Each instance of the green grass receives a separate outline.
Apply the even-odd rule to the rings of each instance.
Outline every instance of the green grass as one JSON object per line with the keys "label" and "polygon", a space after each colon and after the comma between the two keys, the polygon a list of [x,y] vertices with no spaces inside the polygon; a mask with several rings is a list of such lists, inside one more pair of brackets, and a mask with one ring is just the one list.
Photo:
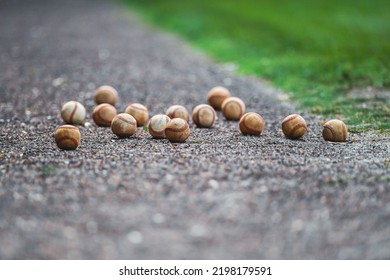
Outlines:
{"label": "green grass", "polygon": [[269,80],[276,86],[290,93],[291,99],[299,102],[302,107],[308,108],[313,112],[328,118],[338,117],[344,119],[354,131],[375,130],[390,131],[390,98],[386,98],[382,95],[367,97],[348,94],[352,89],[371,87],[378,90],[390,88],[390,2],[386,0],[277,0],[228,0],[222,1],[200,0],[185,1],[169,0],[124,0],[133,8],[151,22],[178,34],[209,54],[220,62],[234,62],[238,67],[240,73],[253,74]]}

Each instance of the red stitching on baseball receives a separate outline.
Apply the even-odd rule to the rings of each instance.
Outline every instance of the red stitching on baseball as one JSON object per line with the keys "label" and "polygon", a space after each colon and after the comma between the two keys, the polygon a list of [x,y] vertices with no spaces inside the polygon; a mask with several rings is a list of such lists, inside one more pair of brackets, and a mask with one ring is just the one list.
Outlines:
{"label": "red stitching on baseball", "polygon": [[101,116],[101,111],[102,109],[107,107],[107,108],[111,106],[107,104],[102,104],[104,105],[100,107],[99,110],[98,110],[95,112],[99,120],[104,124],[108,126],[112,125],[111,124],[111,121],[109,121],[105,119]]}
{"label": "red stitching on baseball", "polygon": [[289,135],[290,133],[290,137],[295,137],[294,134],[296,131],[297,130],[300,128],[302,128],[302,127],[306,129],[304,130],[307,130],[307,126],[306,125],[302,123],[297,123],[299,124],[296,124],[290,132]]}
{"label": "red stitching on baseball", "polygon": [[145,108],[139,106],[143,106],[143,105],[136,103],[132,103],[134,104],[131,104],[127,107],[129,108],[130,106],[130,109],[133,109],[145,112],[147,112],[149,111]]}
{"label": "red stitching on baseball", "polygon": [[290,116],[285,119],[284,120],[282,123],[282,125],[300,116],[298,114],[294,114]]}
{"label": "red stitching on baseball", "polygon": [[184,127],[180,128],[168,127],[164,130],[166,131],[175,132],[182,132],[186,130],[186,128],[187,130],[189,126],[188,125],[186,121]]}
{"label": "red stitching on baseball", "polygon": [[73,111],[71,113],[70,118],[70,122],[73,122],[73,118],[78,106],[77,102],[75,100],[74,102],[74,106],[75,104]]}
{"label": "red stitching on baseball", "polygon": [[59,147],[60,145],[60,143],[65,140],[71,140],[77,148],[79,142],[78,141],[78,140],[73,137],[69,136],[66,136],[56,139],[56,142]]}
{"label": "red stitching on baseball", "polygon": [[76,127],[67,125],[63,125],[58,128],[59,129],[71,129],[80,130]]}
{"label": "red stitching on baseball", "polygon": [[128,120],[123,117],[119,115],[115,116],[122,121],[128,124],[136,126],[137,125],[136,122],[131,121],[133,120]]}
{"label": "red stitching on baseball", "polygon": [[[149,127],[149,130],[156,134],[158,134],[158,136],[164,136],[165,134],[165,128],[162,130],[158,131],[153,129],[153,128],[149,123],[148,129]],[[167,125],[168,122],[167,119],[165,119]]]}
{"label": "red stitching on baseball", "polygon": [[[246,114],[246,116],[245,114],[241,124],[243,125],[245,129],[246,129],[250,132],[257,134],[260,132],[261,134],[261,131],[257,131],[247,126],[245,122],[247,118],[249,115],[250,114]],[[261,116],[255,113],[253,113],[259,116]]]}
{"label": "red stitching on baseball", "polygon": [[149,130],[153,132],[154,133],[159,134],[165,131],[165,129],[161,130],[154,130],[152,126],[150,124],[149,126]]}
{"label": "red stitching on baseball", "polygon": [[180,111],[184,113],[179,115],[185,115],[180,117],[180,118],[183,117],[185,117],[186,120],[188,120],[188,115],[185,108],[179,105],[177,105],[178,107],[171,112],[170,113],[171,117],[170,115],[171,118],[175,118],[179,116],[176,116],[176,112],[177,114],[178,110],[182,110],[183,111]]}
{"label": "red stitching on baseball", "polygon": [[324,128],[329,129],[331,133],[332,137],[331,136],[331,141],[335,141],[335,133],[332,127],[328,125],[324,125]]}
{"label": "red stitching on baseball", "polygon": [[177,112],[179,112],[177,111],[183,108],[180,107],[178,107],[174,109],[171,113],[173,118],[175,117]]}
{"label": "red stitching on baseball", "polygon": [[[149,131],[153,132],[152,133],[157,135],[158,136],[164,136],[165,134],[165,129],[159,131],[155,130],[149,125]],[[153,134],[152,136],[154,136]]]}

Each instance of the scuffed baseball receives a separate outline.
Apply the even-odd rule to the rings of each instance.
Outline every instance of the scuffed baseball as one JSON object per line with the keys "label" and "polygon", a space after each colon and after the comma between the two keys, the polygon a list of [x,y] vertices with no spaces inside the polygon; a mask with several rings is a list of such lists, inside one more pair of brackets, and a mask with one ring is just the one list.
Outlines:
{"label": "scuffed baseball", "polygon": [[225,88],[220,86],[218,86],[211,89],[208,94],[208,103],[216,110],[221,110],[221,108],[223,101],[227,98],[231,96],[231,94],[228,89]]}
{"label": "scuffed baseball", "polygon": [[209,105],[205,104],[200,104],[193,109],[192,116],[193,121],[198,127],[205,128],[210,128],[214,124],[216,117],[216,113],[214,109]]}
{"label": "scuffed baseball", "polygon": [[61,112],[61,116],[64,122],[70,124],[84,124],[86,116],[86,110],[84,106],[80,103],[76,101],[70,101],[65,103],[62,107]]}
{"label": "scuffed baseball", "polygon": [[143,105],[138,103],[129,104],[125,111],[125,113],[127,113],[131,115],[136,119],[138,127],[139,126],[143,126],[146,124],[147,124],[149,117],[149,112],[147,108]]}
{"label": "scuffed baseball", "polygon": [[158,139],[162,139],[165,138],[165,130],[167,125],[171,120],[167,115],[161,114],[160,114],[153,116],[150,120],[148,126],[148,130],[151,136]]}
{"label": "scuffed baseball", "polygon": [[81,136],[78,128],[74,126],[70,125],[63,125],[59,127],[58,127],[55,132],[55,140],[57,145],[60,149],[67,150],[75,150],[79,145]]}
{"label": "scuffed baseball", "polygon": [[189,137],[190,133],[190,129],[188,123],[184,120],[180,118],[175,118],[170,121],[169,121],[165,129],[165,135],[167,139],[171,142],[185,142],[188,137]]}
{"label": "scuffed baseball", "polygon": [[246,107],[245,108],[245,104],[240,98],[234,97],[227,97],[223,102],[221,106],[222,106],[222,113],[224,117],[228,120],[236,120],[234,121],[240,120],[240,118],[244,115]]}
{"label": "scuffed baseball", "polygon": [[239,122],[239,128],[243,135],[260,135],[262,132],[264,128],[265,123],[263,118],[260,114],[253,112],[248,112],[242,116]]}
{"label": "scuffed baseball", "polygon": [[126,113],[122,113],[117,115],[112,119],[111,125],[111,129],[114,134],[121,138],[129,137],[135,134],[137,130],[137,123],[134,117]]}
{"label": "scuffed baseball", "polygon": [[103,103],[95,107],[95,108],[92,113],[92,117],[95,123],[99,126],[111,126],[112,119],[117,115],[117,111],[115,107],[107,103]]}
{"label": "scuffed baseball", "polygon": [[166,112],[166,115],[172,119],[175,118],[180,118],[188,122],[189,122],[189,113],[186,108],[180,105],[173,105],[169,107]]}
{"label": "scuffed baseball", "polygon": [[111,86],[107,85],[104,85],[100,87],[95,91],[95,99],[94,97],[95,102],[97,105],[105,103],[111,104],[111,105],[115,106],[118,100],[118,93],[116,89]]}
{"label": "scuffed baseball", "polygon": [[348,130],[347,127],[343,121],[335,119],[334,119],[327,122],[323,125],[323,131],[322,133],[323,137],[326,141],[339,142],[345,142],[347,138],[348,134]]}
{"label": "scuffed baseball", "polygon": [[292,114],[288,116],[282,121],[282,130],[286,137],[292,139],[298,139],[302,137],[307,131],[307,127],[306,122],[303,117],[297,114]]}

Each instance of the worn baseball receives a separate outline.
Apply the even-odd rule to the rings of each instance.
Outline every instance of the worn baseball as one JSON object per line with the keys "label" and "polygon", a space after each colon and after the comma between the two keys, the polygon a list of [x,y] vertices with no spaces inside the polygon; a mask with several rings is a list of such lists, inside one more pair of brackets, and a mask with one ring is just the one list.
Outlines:
{"label": "worn baseball", "polygon": [[208,94],[208,103],[216,110],[221,110],[221,106],[223,102],[226,98],[230,97],[231,95],[228,89],[225,88],[220,86],[218,86],[211,89]]}
{"label": "worn baseball", "polygon": [[298,139],[304,135],[307,131],[307,126],[305,120],[300,115],[296,114],[292,114],[288,116],[282,121],[282,130],[286,137],[290,138],[291,139]]}
{"label": "worn baseball", "polygon": [[165,130],[168,123],[171,119],[166,115],[162,114],[160,114],[153,116],[150,120],[148,126],[149,134],[155,138],[161,139],[165,138]]}
{"label": "worn baseball", "polygon": [[99,126],[111,126],[111,122],[113,118],[117,115],[117,111],[115,107],[107,103],[103,103],[95,107],[95,108],[92,113],[92,116],[95,123]]}
{"label": "worn baseball", "polygon": [[55,132],[55,140],[57,145],[60,149],[67,150],[75,150],[78,146],[79,145],[81,136],[78,128],[74,126],[70,125],[63,125],[59,127],[58,127]]}
{"label": "worn baseball", "polygon": [[189,137],[190,133],[190,131],[188,123],[184,120],[180,118],[172,118],[168,123],[165,129],[165,135],[167,139],[171,142],[185,142],[188,137]]}
{"label": "worn baseball", "polygon": [[137,123],[138,126],[142,126],[146,124],[147,124],[149,117],[149,112],[147,108],[143,105],[138,103],[129,104],[125,111],[125,113],[127,113],[131,115],[136,119]]}
{"label": "worn baseball", "polygon": [[327,122],[323,125],[323,130],[322,135],[323,133],[323,137],[326,141],[339,142],[345,142],[347,138],[348,134],[348,130],[347,127],[343,121],[335,119],[334,119]]}
{"label": "worn baseball", "polygon": [[107,85],[103,85],[96,90],[95,95],[95,99],[94,97],[95,102],[97,105],[105,103],[112,104],[114,107],[118,100],[118,93],[116,89],[111,86]]}
{"label": "worn baseball", "polygon": [[209,128],[214,124],[216,117],[216,113],[214,109],[209,105],[205,104],[200,104],[193,109],[192,116],[193,122],[199,127],[205,128]]}
{"label": "worn baseball", "polygon": [[129,137],[135,134],[137,130],[137,123],[134,117],[126,113],[122,113],[117,115],[112,119],[111,125],[111,129],[114,134],[121,138]]}
{"label": "worn baseball", "polygon": [[61,116],[65,123],[72,124],[84,124],[84,123],[86,116],[86,110],[84,106],[80,103],[75,101],[69,101],[62,106],[61,112]]}
{"label": "worn baseball", "polygon": [[254,112],[250,112],[245,114],[241,117],[241,118],[239,122],[239,128],[243,135],[260,135],[262,132],[264,128],[265,123],[263,117],[259,114]]}
{"label": "worn baseball", "polygon": [[175,118],[180,118],[188,122],[189,122],[189,113],[186,108],[180,105],[172,105],[171,108],[170,106],[166,112],[166,115],[172,119]]}
{"label": "worn baseball", "polygon": [[222,110],[222,113],[227,120],[240,120],[240,118],[244,115],[245,111],[245,104],[240,98],[234,97],[227,97],[223,102],[221,106]]}

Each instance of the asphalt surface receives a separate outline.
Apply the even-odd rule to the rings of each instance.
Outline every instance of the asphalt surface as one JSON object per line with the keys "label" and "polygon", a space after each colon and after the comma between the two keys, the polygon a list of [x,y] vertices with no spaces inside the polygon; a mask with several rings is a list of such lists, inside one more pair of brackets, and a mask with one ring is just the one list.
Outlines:
{"label": "asphalt surface", "polygon": [[[0,253],[0,259],[236,259],[390,259],[390,139],[384,135],[366,134],[350,135],[346,144],[326,143],[321,136],[321,118],[307,114],[282,101],[284,95],[261,80],[234,74],[232,65],[219,65],[173,36],[148,26],[114,2],[80,0],[66,1],[7,1],[0,1]],[[140,127],[136,137],[119,141],[109,129],[95,126],[91,118],[94,88],[107,83],[117,88],[120,96],[118,111],[122,112],[130,102],[144,103],[153,114],[163,113],[171,104],[182,104],[190,110],[198,104],[205,103],[208,90],[217,85],[227,86],[232,93],[245,101],[248,110],[260,113],[266,121],[266,129],[260,137],[244,137],[238,130],[238,123],[225,121],[219,112],[217,124],[211,129],[197,129],[191,123],[191,135],[185,144],[171,144],[165,140],[154,140]],[[57,148],[53,136],[56,127],[61,125],[60,110],[63,102],[76,100],[84,104],[88,110],[87,124],[80,128],[82,140],[77,151],[62,151]],[[310,129],[302,140],[295,141],[284,138],[280,128],[281,120],[290,113],[302,113]]]}

